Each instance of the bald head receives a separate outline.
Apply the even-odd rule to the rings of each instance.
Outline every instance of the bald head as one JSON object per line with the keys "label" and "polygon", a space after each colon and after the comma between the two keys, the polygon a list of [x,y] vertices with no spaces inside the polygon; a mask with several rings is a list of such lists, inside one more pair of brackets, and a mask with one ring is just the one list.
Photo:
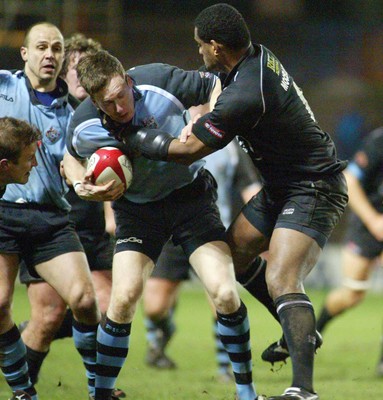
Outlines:
{"label": "bald head", "polygon": [[44,92],[55,90],[56,85],[56,80],[60,72],[62,66],[64,54],[64,39],[60,31],[54,24],[43,22],[34,25],[28,29],[24,40],[24,44],[21,48],[21,56],[25,63],[25,71],[34,89]]}

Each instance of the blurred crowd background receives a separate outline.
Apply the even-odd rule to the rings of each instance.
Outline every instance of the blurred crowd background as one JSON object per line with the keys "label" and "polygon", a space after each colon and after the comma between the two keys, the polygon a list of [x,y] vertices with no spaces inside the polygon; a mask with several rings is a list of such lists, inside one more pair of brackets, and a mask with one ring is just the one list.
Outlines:
{"label": "blurred crowd background", "polygon": [[[251,29],[253,41],[269,47],[276,55],[304,92],[320,124],[335,140],[340,158],[350,159],[358,148],[365,135],[371,130],[383,124],[382,110],[383,98],[383,0],[226,0],[242,13]],[[56,24],[66,37],[75,32],[81,32],[100,41],[104,47],[119,58],[127,69],[131,66],[153,62],[164,62],[188,69],[201,67],[202,61],[193,38],[193,20],[201,9],[220,1],[191,0],[11,0],[0,0],[0,69],[17,69],[22,67],[19,51],[26,30],[31,24],[44,20]],[[340,273],[338,249],[344,229],[344,219],[335,232],[318,268],[311,276],[308,283],[318,287],[336,284]],[[383,286],[383,270],[377,269],[374,287],[380,290]]]}

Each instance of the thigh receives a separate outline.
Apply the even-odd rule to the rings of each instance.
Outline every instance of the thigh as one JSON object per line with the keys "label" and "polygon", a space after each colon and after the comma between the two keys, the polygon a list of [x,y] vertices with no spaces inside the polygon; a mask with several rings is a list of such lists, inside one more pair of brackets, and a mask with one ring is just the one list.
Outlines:
{"label": "thigh", "polygon": [[181,281],[177,281],[160,278],[156,278],[150,277],[146,284],[143,299],[143,305],[145,314],[153,317],[154,316],[161,318],[165,317],[172,308],[175,305]]}
{"label": "thigh", "polygon": [[230,247],[236,272],[240,273],[247,269],[248,265],[255,257],[268,249],[269,240],[263,233],[258,230],[248,218],[248,216],[241,212],[231,224],[227,231],[227,241]]}
{"label": "thigh", "polygon": [[68,305],[70,305],[74,298],[79,298],[83,293],[94,294],[94,290],[89,269],[86,258],[85,253],[81,252],[70,252],[68,253],[62,254],[47,261],[36,265],[35,269],[40,276],[55,289]]}
{"label": "thigh", "polygon": [[373,259],[365,257],[352,251],[347,247],[342,250],[342,268],[343,276],[350,279],[360,281],[364,281],[368,280],[375,264]]}
{"label": "thigh", "polygon": [[236,284],[233,262],[228,244],[222,241],[215,241],[204,244],[194,251],[190,257],[190,263],[203,284],[219,313],[226,314],[234,312],[239,308],[240,302]]}

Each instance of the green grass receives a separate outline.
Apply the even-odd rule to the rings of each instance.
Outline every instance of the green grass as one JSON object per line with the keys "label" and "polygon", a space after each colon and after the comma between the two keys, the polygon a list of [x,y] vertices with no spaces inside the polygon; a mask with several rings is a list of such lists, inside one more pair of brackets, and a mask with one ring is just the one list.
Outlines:
{"label": "green grass", "polygon": [[[216,381],[215,375],[216,367],[211,325],[212,316],[204,294],[199,285],[189,285],[184,287],[176,313],[178,330],[168,349],[169,353],[178,364],[178,369],[173,371],[157,371],[146,367],[143,361],[145,350],[145,334],[142,319],[142,312],[139,310],[134,321],[129,355],[119,377],[117,386],[127,391],[129,400],[234,400],[234,385],[220,384]],[[369,294],[364,302],[357,308],[341,316],[328,327],[325,337],[325,343],[316,356],[315,373],[315,387],[322,400],[340,400],[364,398],[378,400],[382,398],[383,388],[383,379],[375,378],[375,367],[379,355],[382,324],[381,304],[382,298],[376,294]],[[83,367],[71,339],[64,339],[54,343],[43,367],[37,388],[41,400],[87,400],[87,394]],[[279,394],[290,385],[291,371],[291,362],[276,371],[272,372],[269,365],[261,361],[260,354],[265,347],[280,336],[279,326],[272,318],[247,292],[242,291],[242,297],[248,308],[250,317],[254,366],[254,377],[258,392],[270,395]],[[14,304],[14,318],[19,322],[28,318],[29,310],[24,287],[17,285]],[[309,294],[317,311],[321,305],[325,292],[308,290]],[[0,376],[0,400],[6,399],[9,394],[9,390],[4,380]]]}

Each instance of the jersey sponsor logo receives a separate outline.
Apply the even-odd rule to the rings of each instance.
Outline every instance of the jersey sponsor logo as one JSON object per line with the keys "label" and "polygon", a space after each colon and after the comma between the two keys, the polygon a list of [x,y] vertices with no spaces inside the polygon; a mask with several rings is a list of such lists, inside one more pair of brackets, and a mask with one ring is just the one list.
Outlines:
{"label": "jersey sponsor logo", "polygon": [[143,243],[142,239],[141,239],[134,237],[128,237],[130,238],[119,239],[116,241],[116,245],[118,245],[124,243],[137,243],[141,244]]}
{"label": "jersey sponsor logo", "polygon": [[287,72],[281,64],[281,72],[282,76],[281,83],[282,88],[286,91],[288,90],[290,85],[290,81],[289,76]]}
{"label": "jersey sponsor logo", "polygon": [[153,115],[143,120],[143,123],[144,127],[150,128],[153,129],[157,129],[159,128],[159,124],[156,121],[154,116]]}
{"label": "jersey sponsor logo", "polygon": [[295,209],[293,208],[287,208],[283,210],[282,215],[292,215],[295,211]]}
{"label": "jersey sponsor logo", "polygon": [[270,69],[278,75],[280,74],[280,64],[278,60],[276,58],[269,54],[267,54],[267,67]]}
{"label": "jersey sponsor logo", "polygon": [[46,131],[45,135],[49,140],[52,143],[54,143],[58,141],[60,137],[60,134],[55,128],[51,127]]}
{"label": "jersey sponsor logo", "polygon": [[221,139],[224,137],[225,133],[221,130],[217,128],[212,124],[210,120],[206,120],[208,121],[205,121],[204,126],[211,134]]}
{"label": "jersey sponsor logo", "polygon": [[2,99],[9,102],[14,102],[14,99],[12,97],[8,97],[6,94],[2,94],[1,92],[0,96],[0,99]]}

